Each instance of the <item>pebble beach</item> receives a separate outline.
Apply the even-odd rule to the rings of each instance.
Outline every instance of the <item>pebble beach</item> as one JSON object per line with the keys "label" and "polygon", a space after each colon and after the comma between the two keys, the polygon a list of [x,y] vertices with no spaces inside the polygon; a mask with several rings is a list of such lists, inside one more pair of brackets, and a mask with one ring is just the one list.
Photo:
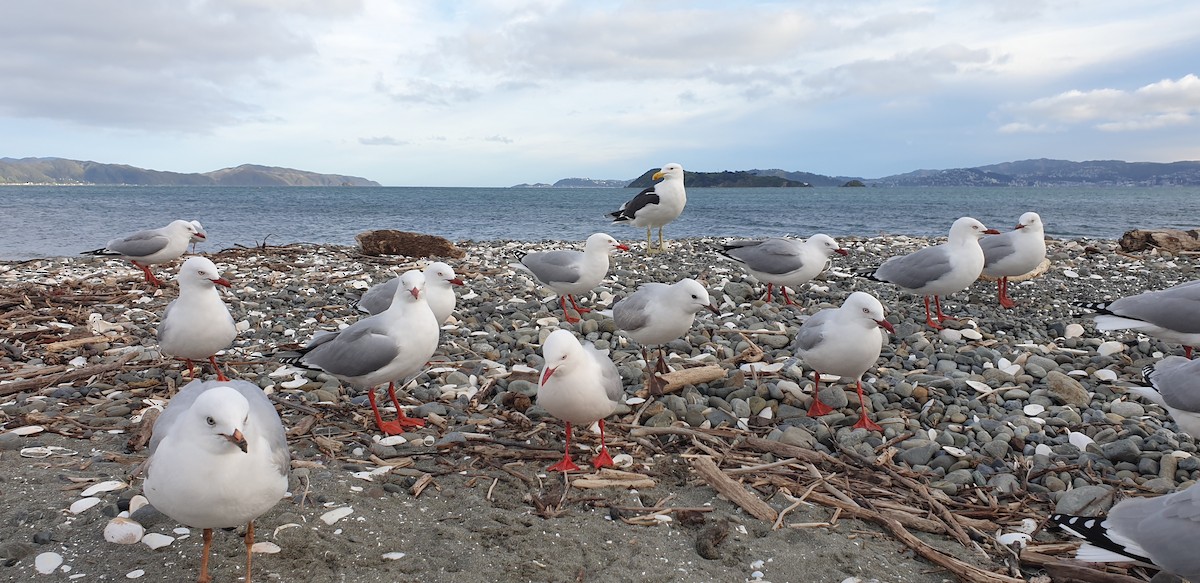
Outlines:
{"label": "pebble beach", "polygon": [[[446,260],[466,283],[430,367],[404,389],[407,414],[427,420],[426,428],[388,439],[376,432],[364,392],[343,386],[334,378],[281,365],[271,357],[361,317],[352,304],[367,288],[424,262],[401,257],[367,257],[352,247],[309,244],[206,250],[233,286],[221,292],[240,329],[234,346],[217,357],[230,376],[259,384],[278,405],[293,454],[290,496],[255,523],[265,550],[255,561],[256,578],[283,581],[871,581],[1035,580],[1046,575],[1036,560],[1021,560],[1005,543],[1025,532],[1039,556],[1068,555],[1063,535],[1036,530],[1048,513],[1099,514],[1123,497],[1170,493],[1200,480],[1200,454],[1162,408],[1132,395],[1125,387],[1142,384],[1141,368],[1183,348],[1131,333],[1098,334],[1077,303],[1110,300],[1197,279],[1192,256],[1124,253],[1110,240],[1049,240],[1046,272],[1009,287],[1016,309],[996,305],[996,283],[981,281],[941,302],[950,320],[941,332],[926,327],[920,299],[854,273],[938,241],[921,237],[837,238],[850,253],[793,294],[802,307],[763,302],[764,287],[716,253],[721,239],[675,239],[665,254],[617,253],[605,281],[581,305],[598,309],[567,325],[549,291],[510,265],[517,253],[562,247],[562,242],[457,242],[466,257]],[[7,469],[0,478],[0,574],[12,581],[190,580],[197,570],[199,535],[137,506],[146,419],[188,380],[186,366],[158,354],[154,330],[177,287],[150,288],[128,263],[79,258],[48,258],[0,264],[0,458]],[[535,404],[541,340],[561,326],[611,352],[625,383],[627,402],[607,426],[618,470],[563,477],[544,470],[561,455],[563,427]],[[821,400],[837,411],[809,419],[813,372],[788,348],[800,323],[821,308],[836,307],[853,291],[868,291],[882,302],[895,329],[863,383],[879,433],[851,429],[859,414],[853,383],[822,383]],[[622,336],[602,310],[646,281],[673,282],[687,276],[701,281],[722,313],[699,315],[688,337],[667,345],[672,369],[719,371],[657,397],[644,395],[641,348]],[[216,538],[212,568],[217,581],[240,578],[243,548],[232,532]],[[133,505],[131,523],[172,540],[118,545],[105,539],[105,529]],[[594,451],[600,437],[576,428],[580,444]],[[171,279],[178,264],[154,270]]]}

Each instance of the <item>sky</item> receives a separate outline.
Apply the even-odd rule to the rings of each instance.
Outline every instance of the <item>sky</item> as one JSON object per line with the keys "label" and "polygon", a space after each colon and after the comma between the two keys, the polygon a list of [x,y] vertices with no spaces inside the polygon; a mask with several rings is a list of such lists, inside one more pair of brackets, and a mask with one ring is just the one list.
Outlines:
{"label": "sky", "polygon": [[577,177],[628,180],[673,161],[694,172],[776,168],[867,179],[925,169],[970,167],[1033,158],[1169,162],[1200,159],[1200,3],[1178,1],[1076,0],[688,2],[364,0],[149,0],[142,2],[50,1],[8,2],[0,26],[0,157],[59,157],[179,172],[203,172],[250,163],[364,177],[390,186],[507,186]]}

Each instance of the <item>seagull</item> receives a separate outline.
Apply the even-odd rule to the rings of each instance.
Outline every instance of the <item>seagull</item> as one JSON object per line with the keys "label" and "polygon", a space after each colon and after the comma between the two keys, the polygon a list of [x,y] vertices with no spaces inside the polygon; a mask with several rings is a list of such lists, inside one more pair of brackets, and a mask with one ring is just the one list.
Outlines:
{"label": "seagull", "polygon": [[143,491],[153,507],[172,519],[190,527],[203,529],[203,550],[198,581],[209,582],[208,561],[214,529],[246,525],[246,583],[250,581],[255,519],[268,511],[287,493],[290,455],[284,429],[274,406],[259,387],[246,381],[195,381],[188,384],[170,401],[153,425]]}
{"label": "seagull", "polygon": [[168,304],[158,328],[158,339],[161,353],[184,359],[188,366],[191,376],[195,378],[194,360],[208,359],[216,372],[218,381],[228,381],[215,360],[215,354],[231,345],[237,333],[233,319],[215,286],[230,287],[230,282],[223,278],[217,266],[210,260],[204,257],[195,256],[186,260],[180,268],[179,279],[180,296]]}
{"label": "seagull", "polygon": [[[421,272],[413,270],[402,274],[389,308],[378,314],[364,318],[341,330],[316,335],[296,356],[281,358],[281,362],[327,373],[352,386],[366,390],[377,425],[386,435],[402,434],[405,427],[421,427],[425,421],[406,416],[395,395],[394,382],[417,375],[438,347],[439,325],[425,298],[426,279]],[[397,410],[398,419],[384,423],[375,400],[374,387],[387,382],[389,397]]]}
{"label": "seagull", "polygon": [[1039,215],[1035,212],[1026,212],[1020,218],[1014,230],[1001,234],[981,238],[979,243],[984,253],[985,261],[982,271],[983,275],[998,278],[998,303],[1005,308],[1012,308],[1016,305],[1008,296],[1008,277],[1025,275],[1039,266],[1046,257],[1044,226]]}
{"label": "seagull", "polygon": [[1179,356],[1169,356],[1156,363],[1145,366],[1142,370],[1143,377],[1152,387],[1129,387],[1130,390],[1167,409],[1173,419],[1182,431],[1200,440],[1200,361],[1195,361]]}
{"label": "seagull", "polygon": [[605,445],[604,419],[616,412],[624,395],[624,389],[617,369],[606,351],[597,350],[590,342],[581,344],[570,330],[558,329],[549,334],[543,344],[542,351],[545,363],[540,379],[537,395],[537,404],[551,414],[565,422],[565,435],[564,458],[547,471],[576,471],[580,469],[572,460],[569,449],[573,424],[587,426],[598,421],[601,435],[600,453],[593,459],[592,465],[597,469],[612,466],[613,462]]}
{"label": "seagull", "polygon": [[1000,234],[995,230],[986,228],[982,222],[970,217],[961,217],[953,223],[946,243],[921,249],[910,254],[891,258],[867,276],[871,280],[892,283],[914,294],[923,295],[927,324],[936,330],[942,329],[940,325],[934,322],[930,313],[930,296],[934,298],[939,323],[947,319],[940,308],[940,296],[963,290],[978,278],[984,265],[984,255],[978,240],[986,234]]}
{"label": "seagull", "polygon": [[[663,240],[663,227],[678,217],[682,212],[686,203],[686,192],[684,186],[684,169],[679,163],[671,163],[664,166],[651,177],[661,181],[645,189],[624,204],[616,211],[606,214],[616,223],[627,223],[647,229],[647,254],[665,251],[666,246]],[[658,248],[651,247],[651,230],[654,226],[658,228]]]}
{"label": "seagull", "polygon": [[1195,280],[1162,290],[1148,292],[1115,300],[1111,302],[1075,304],[1096,311],[1094,318],[1097,329],[1103,331],[1129,329],[1141,332],[1168,342],[1183,344],[1186,358],[1192,358],[1193,346],[1200,345],[1200,284],[1200,280]]}
{"label": "seagull", "polygon": [[193,237],[205,238],[190,221],[176,220],[164,227],[141,231],[110,240],[105,247],[81,253],[85,255],[121,257],[131,262],[143,271],[146,282],[158,287],[162,284],[149,269],[149,265],[170,262],[183,255]]}
{"label": "seagull", "polygon": [[[645,345],[659,344],[659,354],[654,373],[665,373],[669,372],[663,353],[662,345],[687,333],[694,321],[696,313],[704,308],[719,316],[719,311],[712,303],[706,289],[694,279],[685,278],[673,284],[655,283],[643,284],[632,294],[616,303],[612,311],[617,328],[641,345],[643,359],[649,363]],[[662,394],[662,381],[652,373],[647,373],[647,386],[651,394]]]}
{"label": "seagull", "polygon": [[865,292],[852,292],[840,307],[823,309],[807,319],[799,328],[793,344],[797,357],[813,370],[814,386],[814,399],[807,415],[814,417],[830,413],[833,409],[819,401],[820,373],[855,378],[862,415],[854,427],[882,432],[881,427],[869,419],[860,378],[877,360],[886,337],[880,328],[895,334],[893,326],[885,319],[883,306],[875,297]]}
{"label": "seagull", "polygon": [[[426,299],[440,326],[446,322],[456,305],[456,295],[451,285],[465,285],[451,267],[444,262],[432,262],[423,271],[426,281]],[[368,289],[357,302],[357,309],[372,315],[385,311],[390,305],[400,281],[398,277]]]}
{"label": "seagull", "polygon": [[1128,498],[1113,506],[1106,517],[1086,517],[1058,514],[1051,515],[1050,520],[1069,533],[1086,541],[1077,551],[1076,559],[1089,562],[1134,562],[1154,566],[1192,581],[1200,581],[1200,555],[1196,551],[1195,542],[1200,533],[1200,487],[1193,486],[1181,491],[1156,497]]}
{"label": "seagull", "polygon": [[776,237],[758,240],[735,241],[725,244],[719,254],[740,264],[759,281],[767,283],[766,301],[771,302],[773,286],[778,285],[787,305],[796,305],[788,296],[786,286],[796,287],[810,281],[824,270],[832,254],[849,255],[846,249],[840,247],[836,240],[826,234],[816,234],[805,240]]}
{"label": "seagull", "polygon": [[206,231],[201,223],[197,220],[191,220],[190,223],[196,228],[196,233],[192,235],[189,241],[191,245],[191,250],[194,254],[196,244],[206,241],[207,236]]}
{"label": "seagull", "polygon": [[567,250],[555,250],[518,255],[518,262],[510,266],[529,272],[540,282],[559,294],[559,302],[568,323],[577,323],[581,319],[572,317],[567,310],[566,303],[568,299],[576,312],[581,315],[592,310],[578,307],[574,296],[592,290],[608,273],[610,255],[615,250],[629,250],[628,246],[620,243],[612,237],[603,233],[596,233],[588,237],[583,251]]}

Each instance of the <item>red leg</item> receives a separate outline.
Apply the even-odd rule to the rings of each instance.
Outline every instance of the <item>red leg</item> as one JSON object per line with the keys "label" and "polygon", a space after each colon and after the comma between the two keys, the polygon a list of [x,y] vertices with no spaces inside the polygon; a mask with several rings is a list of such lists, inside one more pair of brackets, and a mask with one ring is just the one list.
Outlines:
{"label": "red leg", "polygon": [[161,287],[162,283],[153,273],[150,269],[148,265],[141,264],[135,261],[130,261],[136,266],[142,270],[144,274],[147,283],[150,283],[156,287]]}
{"label": "red leg", "polygon": [[374,387],[368,388],[368,396],[370,404],[372,408],[377,426],[385,435],[396,435],[404,433],[404,429],[396,421],[387,422],[383,421],[376,402],[374,391]]}
{"label": "red leg", "polygon": [[1008,296],[1008,277],[1003,277],[998,281],[999,293],[999,303],[1002,307],[1012,309],[1016,304]]}
{"label": "red leg", "polygon": [[254,542],[254,533],[253,520],[247,524],[247,531],[244,539],[246,548],[246,568],[245,572],[244,583],[251,583],[252,549]]}
{"label": "red leg", "polygon": [[209,357],[209,361],[217,374],[217,380],[222,382],[226,382],[230,380],[224,375],[222,370],[218,365],[215,359],[215,355]]}
{"label": "red leg", "polygon": [[941,326],[933,320],[930,310],[930,301],[929,296],[925,296],[924,301],[927,323],[929,326],[935,330],[940,330]]}
{"label": "red leg", "polygon": [[213,533],[212,528],[205,528],[202,535],[203,541],[203,546],[199,577],[198,578],[198,583],[211,583],[211,577],[208,572],[208,563]]}
{"label": "red leg", "polygon": [[781,286],[781,290],[782,294],[785,299],[785,305],[799,305],[792,301],[788,294],[786,286]]}
{"label": "red leg", "polygon": [[855,423],[854,428],[863,428],[872,431],[883,431],[882,427],[870,420],[864,398],[863,391],[861,384],[861,378],[857,382],[857,392],[860,403],[861,413],[860,419]]}
{"label": "red leg", "polygon": [[764,301],[769,303],[772,299],[773,283],[768,283],[767,289]]}
{"label": "red leg", "polygon": [[193,361],[189,359],[184,359],[188,367],[189,375],[193,380],[196,379],[195,371],[195,367]]}
{"label": "red leg", "polygon": [[563,311],[565,321],[571,324],[578,323],[581,319],[571,316],[566,304],[567,296],[560,296],[560,305]]}
{"label": "red leg", "polygon": [[568,295],[568,299],[569,299],[573,309],[578,313],[582,315],[583,314],[591,312],[592,310],[588,308],[581,308],[576,304],[576,300],[573,295]]}
{"label": "red leg", "polygon": [[615,465],[605,445],[605,423],[603,419],[599,420],[599,424],[601,435],[601,448],[599,453],[593,460],[592,465],[597,469],[608,467],[612,467]]}
{"label": "red leg", "polygon": [[814,370],[813,375],[814,379],[813,402],[808,411],[807,416],[812,417],[816,417],[828,414],[833,412],[832,408],[820,401],[819,393],[820,385],[820,373]]}
{"label": "red leg", "polygon": [[395,392],[393,382],[389,382],[388,392],[390,399],[397,411],[397,417],[396,422],[400,427],[409,428],[423,427],[426,424],[424,420],[417,418],[411,418],[406,415],[403,409],[398,402]]}
{"label": "red leg", "polygon": [[940,304],[940,296],[935,295],[934,300],[937,314],[938,322],[943,322],[948,319],[955,319],[949,317],[942,313],[942,310]]}
{"label": "red leg", "polygon": [[1184,349],[1186,358],[1190,360],[1192,358],[1193,348],[1192,346],[1184,346]]}
{"label": "red leg", "polygon": [[572,460],[569,451],[571,432],[571,423],[566,421],[565,436],[564,456],[561,461],[546,469],[549,471],[557,471],[561,472],[576,471],[581,470]]}

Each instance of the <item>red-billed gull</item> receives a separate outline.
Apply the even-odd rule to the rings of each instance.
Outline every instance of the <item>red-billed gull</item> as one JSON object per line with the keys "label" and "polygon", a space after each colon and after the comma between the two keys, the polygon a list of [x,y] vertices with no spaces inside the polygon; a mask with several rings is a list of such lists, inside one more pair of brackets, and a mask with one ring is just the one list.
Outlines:
{"label": "red-billed gull", "polygon": [[[440,325],[445,323],[455,308],[457,298],[453,286],[465,285],[449,265],[443,262],[432,262],[422,271],[426,280],[426,300]],[[361,311],[374,315],[386,310],[390,305],[396,289],[399,284],[399,276],[368,289],[358,301],[357,308]]]}
{"label": "red-billed gull", "polygon": [[[688,277],[673,284],[653,283],[643,284],[632,294],[614,304],[612,311],[616,327],[641,345],[642,354],[649,367],[649,360],[645,347],[649,345],[659,345],[659,355],[654,370],[655,374],[669,372],[663,353],[662,345],[684,335],[692,326],[696,313],[705,309],[719,315],[717,308],[712,304],[707,290],[698,282]],[[662,387],[661,382],[653,373],[647,372],[647,384],[650,394],[661,394]]]}
{"label": "red-billed gull", "polygon": [[789,296],[785,286],[797,287],[813,279],[825,269],[833,252],[842,255],[849,254],[831,237],[824,234],[815,234],[805,240],[776,237],[758,240],[733,241],[725,244],[719,254],[740,264],[755,278],[767,284],[765,301],[771,302],[773,286],[778,285],[787,305],[796,305]]}
{"label": "red-billed gull", "polygon": [[588,426],[598,421],[601,435],[601,448],[591,464],[597,468],[612,466],[613,462],[605,445],[604,419],[614,413],[621,403],[624,391],[620,376],[607,351],[599,351],[589,342],[581,344],[570,330],[558,329],[549,334],[543,344],[542,351],[545,362],[538,386],[537,404],[555,417],[564,421],[566,440],[563,459],[547,470],[564,472],[580,470],[570,456],[570,441],[573,425]]}
{"label": "red-billed gull", "polygon": [[591,311],[577,306],[575,296],[593,290],[607,274],[611,253],[615,250],[628,250],[628,247],[605,233],[595,233],[587,238],[583,251],[569,250],[555,250],[522,254],[512,266],[530,273],[541,283],[554,290],[559,296],[559,302],[568,323],[578,323],[580,319],[571,316],[567,309],[567,300],[578,314],[582,314]]}
{"label": "red-billed gull", "polygon": [[184,359],[193,378],[196,374],[193,361],[207,359],[212,365],[220,381],[228,381],[215,360],[215,354],[231,345],[237,334],[234,321],[215,286],[231,287],[229,281],[223,278],[217,266],[209,259],[202,257],[191,257],[183,263],[178,276],[180,295],[168,305],[159,325],[157,336],[162,354]]}
{"label": "red-billed gull", "polygon": [[146,281],[155,286],[161,286],[161,281],[151,272],[149,265],[165,263],[175,260],[184,253],[193,237],[204,237],[191,222],[183,220],[175,220],[165,227],[141,231],[110,240],[104,248],[80,253],[87,255],[118,257],[128,260],[143,271]]}
{"label": "red-billed gull", "polygon": [[1128,387],[1130,391],[1143,396],[1167,409],[1173,419],[1181,430],[1196,439],[1200,439],[1200,360],[1192,360],[1178,356],[1168,356],[1160,361],[1143,367],[1143,377],[1152,387]]}
{"label": "red-billed gull", "polygon": [[[663,239],[663,227],[677,218],[682,212],[686,204],[686,193],[684,185],[684,169],[680,164],[671,163],[665,165],[653,175],[652,179],[661,181],[645,189],[621,206],[618,210],[607,214],[615,223],[627,223],[647,229],[647,253],[665,252],[666,246]],[[652,228],[658,228],[658,248],[652,247],[651,232]]]}
{"label": "red-billed gull", "polygon": [[1094,318],[1096,328],[1101,331],[1109,331],[1126,329],[1134,330],[1165,341],[1182,344],[1187,358],[1191,358],[1194,346],[1200,345],[1200,279],[1162,290],[1148,292],[1107,302],[1076,304],[1096,311]]}
{"label": "red-billed gull", "polygon": [[982,274],[991,277],[998,278],[998,303],[1005,308],[1011,308],[1016,305],[1008,296],[1008,278],[1023,275],[1037,268],[1046,257],[1044,226],[1040,217],[1036,212],[1026,212],[1020,218],[1014,230],[997,235],[984,237],[979,241],[985,258]]}

